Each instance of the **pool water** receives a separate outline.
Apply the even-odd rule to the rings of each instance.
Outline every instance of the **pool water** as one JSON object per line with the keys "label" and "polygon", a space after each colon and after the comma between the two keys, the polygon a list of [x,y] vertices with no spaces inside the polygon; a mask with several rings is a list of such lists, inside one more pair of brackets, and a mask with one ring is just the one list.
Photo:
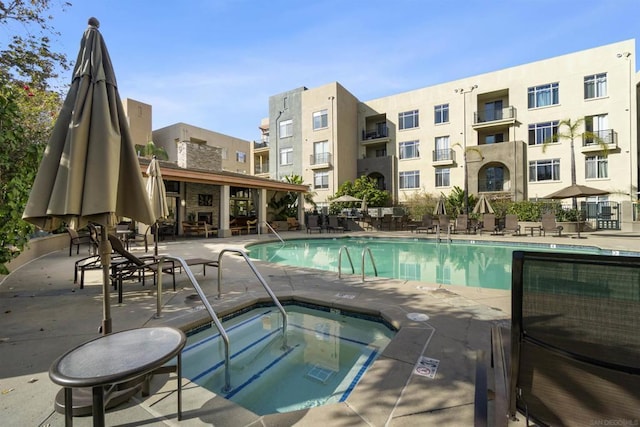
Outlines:
{"label": "pool water", "polygon": [[[490,242],[468,241],[438,242],[432,239],[347,238],[290,240],[284,245],[280,242],[255,244],[248,247],[249,255],[254,259],[293,266],[314,268],[337,272],[340,247],[346,246],[350,254],[356,274],[361,274],[362,253],[365,246],[371,250],[378,272],[378,276],[399,279],[420,281],[432,284],[450,284],[506,290],[511,289],[511,272],[512,252],[516,250],[531,250],[557,252],[576,252],[600,254],[611,254],[612,252],[593,247],[566,246],[553,243],[544,245],[504,244]],[[351,267],[344,251],[342,257],[342,273],[351,274]],[[365,256],[365,272],[367,277],[373,276],[374,272],[369,256]]]}
{"label": "pool water", "polygon": [[395,333],[383,323],[348,315],[338,310],[322,310],[294,305],[285,305],[288,316],[287,346],[283,349],[282,317],[279,311],[272,307],[256,308],[222,322],[230,340],[230,366],[231,390],[224,392],[224,344],[215,326],[189,335],[187,345],[183,352],[183,375],[198,384],[260,415],[298,410],[346,400],[353,389],[366,370],[388,344]]}

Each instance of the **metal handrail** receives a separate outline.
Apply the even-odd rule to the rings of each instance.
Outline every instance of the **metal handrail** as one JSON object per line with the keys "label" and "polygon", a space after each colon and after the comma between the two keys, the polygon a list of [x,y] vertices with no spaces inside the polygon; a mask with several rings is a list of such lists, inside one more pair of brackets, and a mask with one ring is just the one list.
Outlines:
{"label": "metal handrail", "polygon": [[222,258],[225,253],[229,252],[238,254],[242,256],[252,271],[269,295],[274,303],[282,314],[283,322],[283,347],[287,348],[287,314],[283,307],[273,292],[268,285],[263,277],[259,272],[256,267],[245,252],[239,249],[223,249],[218,256],[218,299],[220,299],[222,291],[221,289],[222,283]]}
{"label": "metal handrail", "polygon": [[374,258],[370,249],[367,245],[363,248],[362,255],[362,261],[361,265],[362,277],[362,281],[364,284],[365,280],[365,253],[369,253],[370,258],[372,265],[374,269],[374,273],[377,278],[378,274],[377,268],[375,264]]}
{"label": "metal handrail", "polygon": [[[197,293],[204,305],[213,322],[216,326],[223,340],[225,348],[225,384],[222,391],[227,392],[231,390],[230,379],[230,340],[223,326],[190,269],[184,259],[179,257],[163,255],[159,259],[158,263],[157,298],[157,310],[156,317],[161,317],[162,297],[162,265],[165,259],[178,262],[187,275]],[[175,270],[175,263],[173,266]]]}
{"label": "metal handrail", "polygon": [[[440,226],[441,225],[437,224],[436,235],[436,239],[439,243],[441,241],[440,234]],[[447,228],[447,239],[448,241],[452,241],[451,234],[450,235],[451,229],[451,228],[449,225]]]}
{"label": "metal handrail", "polygon": [[[280,241],[284,244],[285,244],[285,242],[281,237],[275,230],[267,221],[263,221],[263,222]],[[258,233],[260,233],[260,229],[258,226]]]}
{"label": "metal handrail", "polygon": [[338,257],[338,278],[341,278],[341,271],[342,257],[342,253],[343,249],[344,249],[346,253],[352,270],[352,274],[355,274],[355,271],[351,257],[349,252],[347,246],[344,245],[340,247]]}

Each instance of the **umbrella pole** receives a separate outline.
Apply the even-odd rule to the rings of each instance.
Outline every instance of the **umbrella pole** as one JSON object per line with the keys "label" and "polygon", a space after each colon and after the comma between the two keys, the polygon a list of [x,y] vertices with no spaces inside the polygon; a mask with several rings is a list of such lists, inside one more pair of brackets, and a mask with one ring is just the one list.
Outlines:
{"label": "umbrella pole", "polygon": [[100,253],[101,262],[103,270],[103,318],[101,327],[102,335],[109,335],[112,331],[112,322],[110,310],[110,276],[109,272],[110,266],[110,262],[111,246],[108,237],[106,225],[102,225],[101,230]]}
{"label": "umbrella pole", "polygon": [[158,227],[159,229],[157,221],[155,224],[154,239],[154,256],[158,257],[158,238],[159,236]]}

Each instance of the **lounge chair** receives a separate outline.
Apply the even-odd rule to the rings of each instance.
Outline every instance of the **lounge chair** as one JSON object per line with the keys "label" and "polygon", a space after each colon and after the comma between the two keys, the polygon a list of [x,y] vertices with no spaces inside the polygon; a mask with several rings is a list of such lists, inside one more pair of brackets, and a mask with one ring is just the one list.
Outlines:
{"label": "lounge chair", "polygon": [[484,232],[489,232],[492,234],[497,234],[498,230],[496,226],[496,221],[495,214],[484,213],[482,219],[482,225],[480,229],[480,235]]}
{"label": "lounge chair", "polygon": [[[492,358],[495,377],[494,421],[488,425],[504,425],[519,412],[538,425],[588,426],[603,420],[637,420],[640,404],[640,337],[637,333],[640,301],[637,297],[640,269],[637,257],[518,251],[513,253],[512,308],[510,333],[497,324],[492,329]],[[485,395],[475,400],[478,407],[487,402]]]}
{"label": "lounge chair", "polygon": [[560,237],[562,232],[563,228],[562,226],[557,224],[554,214],[546,213],[548,214],[542,214],[541,223],[543,235],[546,236],[546,232],[557,233],[557,236]]}
{"label": "lounge chair", "polygon": [[436,226],[433,222],[433,219],[431,215],[427,214],[425,214],[422,218],[421,224],[415,228],[416,233],[427,232],[427,234],[430,230],[431,232],[435,232]]}
{"label": "lounge chair", "polygon": [[520,235],[520,224],[518,223],[518,219],[517,215],[513,214],[507,214],[505,217],[505,224],[504,228],[499,231],[503,232],[501,233],[510,232],[515,235]]}
{"label": "lounge chair", "polygon": [[[72,250],[75,245],[76,249],[76,253],[78,256],[79,252],[80,245],[85,244],[93,245],[93,243],[90,234],[80,234],[75,230],[68,227],[66,229],[70,239],[69,250],[69,256],[72,256]],[[90,246],[90,250],[93,248]]]}
{"label": "lounge chair", "polygon": [[389,231],[391,231],[391,227],[393,222],[393,216],[390,214],[384,214],[381,220],[380,224],[380,228],[381,230],[386,228]]}
{"label": "lounge chair", "polygon": [[307,232],[308,233],[312,233],[313,231],[317,231],[318,233],[322,233],[322,228],[319,224],[319,217],[316,215],[311,215],[308,217]]}
{"label": "lounge chair", "polygon": [[287,221],[288,230],[300,230],[300,224],[295,217],[289,217],[288,216]]}
{"label": "lounge chair", "polygon": [[447,215],[439,215],[438,221],[438,225],[441,233],[446,233],[450,231],[451,231],[451,221],[449,216]]}
{"label": "lounge chair", "polygon": [[468,215],[464,214],[459,214],[456,218],[456,219],[451,231],[454,233],[462,232],[467,233],[469,233],[469,226]]}
{"label": "lounge chair", "polygon": [[327,230],[331,230],[334,232],[344,232],[344,227],[340,226],[339,223],[338,217],[335,215],[329,215],[328,227]]}

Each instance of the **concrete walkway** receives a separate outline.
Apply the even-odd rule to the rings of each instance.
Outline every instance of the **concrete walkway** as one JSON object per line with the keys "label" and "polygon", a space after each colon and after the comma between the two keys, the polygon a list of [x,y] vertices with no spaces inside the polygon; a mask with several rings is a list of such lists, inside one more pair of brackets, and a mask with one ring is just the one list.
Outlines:
{"label": "concrete walkway", "polygon": [[[151,397],[136,396],[130,402],[107,412],[107,425],[256,426],[378,426],[473,425],[475,350],[489,350],[489,328],[493,322],[509,322],[510,291],[437,285],[390,279],[372,278],[363,284],[355,277],[339,280],[335,273],[256,262],[258,268],[279,298],[294,298],[342,308],[379,313],[400,330],[395,338],[362,379],[346,402],[297,412],[260,417],[184,380],[183,421],[176,421],[175,377],[165,374],[154,377]],[[65,417],[53,411],[54,397],[60,388],[48,379],[48,370],[53,360],[66,351],[97,336],[102,317],[102,292],[100,271],[88,272],[84,290],[73,283],[74,262],[87,253],[69,257],[67,248],[36,259],[13,272],[0,283],[0,407],[3,425],[63,426]],[[156,295],[152,286],[133,283],[125,284],[124,302],[117,305],[117,295],[111,295],[113,331],[163,324],[182,327],[202,321],[206,315],[186,275],[176,275],[177,289],[173,292],[169,276],[164,278],[163,317],[156,320]],[[222,314],[267,296],[240,257],[229,256],[224,258],[222,299],[217,299],[216,269],[209,268],[205,277],[200,266],[194,268],[194,273],[216,311]],[[632,233],[600,232],[587,234],[587,239],[543,237],[473,236],[473,240],[519,241],[593,246],[616,250],[637,250],[640,235]],[[184,258],[215,258],[223,248],[243,248],[247,243],[270,238],[256,235],[222,239],[193,239],[161,243],[160,252]],[[434,379],[415,374],[413,369],[421,355],[441,361]],[[91,425],[91,417],[74,418],[75,426]],[[417,237],[407,232],[377,233],[384,236]],[[305,233],[289,232],[284,237],[305,237]],[[424,314],[426,320],[416,320],[410,313]],[[144,255],[144,248],[133,248],[135,254]],[[454,235],[454,239],[471,239],[466,235]],[[434,235],[419,235],[431,240]]]}

